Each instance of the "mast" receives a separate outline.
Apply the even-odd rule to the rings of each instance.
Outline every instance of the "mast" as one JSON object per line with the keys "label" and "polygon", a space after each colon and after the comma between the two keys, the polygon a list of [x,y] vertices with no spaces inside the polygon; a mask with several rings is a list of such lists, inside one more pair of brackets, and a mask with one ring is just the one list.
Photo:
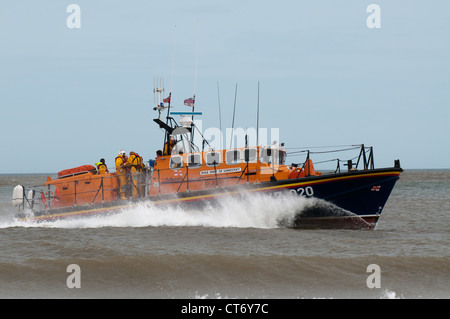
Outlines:
{"label": "mast", "polygon": [[232,121],[231,137],[230,140],[230,150],[232,145],[233,140],[234,126],[235,113],[236,105],[237,89],[237,84],[236,82],[235,92],[234,105]]}
{"label": "mast", "polygon": [[[196,40],[196,46],[195,65],[194,85],[194,93],[193,98],[192,113],[194,114],[195,110],[195,103],[196,91],[197,81],[198,61],[198,56],[199,30],[199,20],[197,20]],[[193,128],[195,124],[194,123],[194,115],[193,116],[192,114],[191,135],[191,144],[193,144],[194,134],[194,130]]]}
{"label": "mast", "polygon": [[[154,95],[154,104],[157,100],[156,106],[152,109],[158,110],[158,119],[153,119],[159,126],[165,130],[164,139],[163,149],[167,141],[169,141],[169,136],[173,131],[172,123],[168,122],[173,118],[169,117],[171,105],[171,96],[173,87],[173,83],[175,60],[176,32],[176,24],[174,30],[172,60],[171,74],[170,81],[170,90],[169,95],[166,99],[162,95],[164,92],[164,79],[154,78],[154,87],[153,91]],[[165,123],[161,120],[161,112],[167,108],[167,113]],[[167,107],[163,105],[167,102]]]}
{"label": "mast", "polygon": [[[219,82],[217,82],[217,88],[218,98],[219,114],[219,125],[220,133],[222,136],[222,129],[221,112],[220,101],[219,86]],[[223,149],[222,143],[223,138],[221,135],[220,142],[220,149]]]}
{"label": "mast", "polygon": [[[174,49],[172,59],[172,68],[170,86],[170,92],[168,97],[161,100],[161,95],[164,91],[164,81],[160,79],[154,80],[154,101],[156,98],[157,106],[153,110],[158,110],[159,114],[158,119],[153,119],[157,124],[166,131],[164,141],[164,145],[169,141],[170,135],[181,135],[181,142],[184,138],[188,143],[189,149],[191,149],[194,144],[194,115],[201,115],[201,112],[195,112],[195,103],[197,80],[198,58],[198,20],[197,22],[197,44],[195,60],[194,91],[193,97],[184,100],[184,104],[192,107],[191,112],[170,112],[171,108],[171,98],[173,78],[175,54],[176,27],[175,25],[174,38]],[[165,124],[161,119],[161,111],[167,108],[167,114]],[[170,115],[181,115],[180,126],[177,123]],[[190,138],[185,133],[190,132]],[[200,133],[203,140],[204,136]],[[163,105],[167,102],[167,106]]]}
{"label": "mast", "polygon": [[[159,124],[160,128],[164,128],[166,132],[164,136],[164,140],[163,149],[165,144],[169,140],[169,136],[173,130],[169,124],[169,112],[170,108],[171,92],[167,99],[162,99],[162,95],[164,91],[164,80],[156,78],[154,80],[154,90],[153,88],[154,95],[154,99],[157,103],[153,110],[158,110],[158,118],[153,120]],[[164,123],[161,119],[161,112],[166,108],[168,109],[166,117],[166,122]],[[168,107],[164,106],[164,101],[168,101]]]}
{"label": "mast", "polygon": [[257,99],[257,123],[256,132],[257,138],[256,145],[258,148],[259,144],[259,80],[258,82],[258,90],[257,94],[258,92]]}

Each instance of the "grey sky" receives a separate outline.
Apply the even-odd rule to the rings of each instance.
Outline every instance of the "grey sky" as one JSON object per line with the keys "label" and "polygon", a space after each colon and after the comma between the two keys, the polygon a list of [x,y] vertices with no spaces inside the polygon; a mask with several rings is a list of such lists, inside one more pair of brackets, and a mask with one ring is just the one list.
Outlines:
{"label": "grey sky", "polygon": [[[260,81],[260,127],[279,128],[281,140],[289,147],[358,144],[374,145],[376,166],[390,166],[397,157],[405,168],[450,168],[449,129],[450,74],[449,3],[445,1],[365,1],[359,0],[337,1],[160,1],[92,1],[8,0],[0,2],[0,147],[3,152],[0,173],[56,172],[65,168],[94,163],[103,156],[111,168],[118,150],[136,151],[146,159],[153,158],[156,150],[162,148],[163,134],[153,122],[153,77],[164,77],[166,93],[172,88],[173,104],[180,110],[187,110],[182,101],[196,93],[196,110],[203,112],[203,128],[219,127],[217,83],[220,87],[223,128],[231,126],[235,84],[238,88],[235,127],[256,127],[257,82]],[[77,3],[81,9],[81,29],[67,28],[67,5]],[[367,28],[367,6],[373,3],[381,7],[381,29]],[[196,60],[198,65],[195,84]]]}

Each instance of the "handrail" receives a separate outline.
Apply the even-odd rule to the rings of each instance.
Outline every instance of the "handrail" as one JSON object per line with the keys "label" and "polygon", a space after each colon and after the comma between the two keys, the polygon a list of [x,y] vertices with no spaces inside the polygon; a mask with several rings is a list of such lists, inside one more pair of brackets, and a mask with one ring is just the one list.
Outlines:
{"label": "handrail", "polygon": [[102,192],[102,203],[104,203],[104,197],[103,182],[103,177],[102,175],[100,185],[91,203],[92,204],[94,203],[101,188]]}
{"label": "handrail", "polygon": [[[314,162],[315,164],[319,164],[328,162],[332,162],[336,161],[337,163],[336,167],[334,172],[336,173],[341,171],[340,165],[342,161],[344,166],[347,166],[348,171],[358,169],[361,162],[364,170],[371,169],[375,168],[374,164],[373,147],[365,147],[363,143],[349,148],[328,150],[324,151],[318,151],[302,150],[289,153],[287,155],[298,155],[301,153],[307,153],[306,160],[302,163],[302,169],[304,169],[306,163],[310,158],[310,154],[321,154],[341,152],[346,152],[346,151],[359,149],[359,154],[349,159],[344,160],[339,158],[334,158],[332,159]],[[356,159],[356,163],[352,162]],[[301,165],[300,164],[295,164],[296,165]]]}

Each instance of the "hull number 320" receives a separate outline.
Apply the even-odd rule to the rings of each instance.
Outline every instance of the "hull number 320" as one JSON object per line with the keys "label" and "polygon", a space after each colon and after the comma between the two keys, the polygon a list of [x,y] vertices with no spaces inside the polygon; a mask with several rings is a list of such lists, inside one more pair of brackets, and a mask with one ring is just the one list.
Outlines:
{"label": "hull number 320", "polygon": [[290,192],[294,193],[292,194],[297,194],[300,196],[312,197],[314,195],[314,191],[312,187],[310,186],[306,186],[308,187],[302,187],[295,189],[291,189]]}

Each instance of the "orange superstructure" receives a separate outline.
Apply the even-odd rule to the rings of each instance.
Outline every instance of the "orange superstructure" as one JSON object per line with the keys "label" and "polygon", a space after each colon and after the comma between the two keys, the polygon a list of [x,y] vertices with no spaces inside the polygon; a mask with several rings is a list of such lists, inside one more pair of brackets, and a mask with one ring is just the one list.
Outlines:
{"label": "orange superstructure", "polygon": [[285,150],[271,147],[250,147],[232,149],[163,156],[157,159],[154,168],[149,195],[152,196],[207,189],[224,187],[242,184],[250,184],[275,180],[282,180],[320,174],[314,170],[312,161],[308,161],[304,168],[292,168],[284,164]]}

